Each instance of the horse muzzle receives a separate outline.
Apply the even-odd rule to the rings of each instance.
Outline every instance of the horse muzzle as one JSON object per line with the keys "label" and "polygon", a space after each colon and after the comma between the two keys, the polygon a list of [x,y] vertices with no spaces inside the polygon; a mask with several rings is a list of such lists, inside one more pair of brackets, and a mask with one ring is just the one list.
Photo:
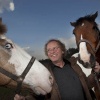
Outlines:
{"label": "horse muzzle", "polygon": [[94,68],[95,67],[95,63],[96,61],[95,56],[91,54],[90,57],[90,58],[89,62],[87,62],[83,60],[80,58],[80,54],[79,53],[78,58],[79,63],[80,63],[86,68]]}

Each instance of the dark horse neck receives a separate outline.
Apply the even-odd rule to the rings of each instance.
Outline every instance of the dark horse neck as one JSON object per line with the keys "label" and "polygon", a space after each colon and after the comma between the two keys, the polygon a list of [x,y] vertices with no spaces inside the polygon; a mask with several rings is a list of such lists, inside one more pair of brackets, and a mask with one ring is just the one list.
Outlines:
{"label": "dark horse neck", "polygon": [[100,65],[100,46],[98,50],[96,53],[96,60]]}

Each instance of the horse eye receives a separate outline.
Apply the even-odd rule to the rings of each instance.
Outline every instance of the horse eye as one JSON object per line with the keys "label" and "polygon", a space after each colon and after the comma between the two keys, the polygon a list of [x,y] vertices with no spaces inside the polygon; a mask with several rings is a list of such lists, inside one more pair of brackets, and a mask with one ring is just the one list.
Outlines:
{"label": "horse eye", "polygon": [[93,29],[95,30],[99,29],[95,26],[93,26]]}
{"label": "horse eye", "polygon": [[75,35],[74,31],[73,34]]}
{"label": "horse eye", "polygon": [[11,49],[12,48],[12,44],[10,43],[6,43],[5,48],[7,49]]}

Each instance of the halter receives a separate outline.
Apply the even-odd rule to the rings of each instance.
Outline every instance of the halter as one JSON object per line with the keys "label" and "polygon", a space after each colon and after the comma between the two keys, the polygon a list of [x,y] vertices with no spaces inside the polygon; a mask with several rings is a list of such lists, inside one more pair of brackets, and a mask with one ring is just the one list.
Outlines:
{"label": "halter", "polygon": [[89,44],[91,48],[94,53],[94,54],[98,51],[100,44],[100,39],[99,41],[96,47],[97,48],[93,48],[92,43],[89,41],[85,39],[81,39],[83,40],[79,40],[78,45],[79,48],[79,44],[82,42],[85,42]]}
{"label": "halter", "polygon": [[1,67],[0,68],[0,72],[10,78],[17,82],[17,83],[16,92],[15,90],[16,94],[20,94],[21,90],[22,83],[25,77],[29,71],[35,60],[35,59],[36,58],[32,57],[27,66],[20,76],[17,76],[7,71]]}
{"label": "halter", "polygon": [[[81,42],[85,42],[89,44],[91,48],[94,53],[94,54],[98,51],[100,44],[100,39],[95,49],[93,47],[91,42],[85,39],[80,40],[78,43],[78,47]],[[100,92],[100,86],[99,81],[97,77],[97,73],[93,70],[94,76],[94,78],[96,82],[99,92]]]}

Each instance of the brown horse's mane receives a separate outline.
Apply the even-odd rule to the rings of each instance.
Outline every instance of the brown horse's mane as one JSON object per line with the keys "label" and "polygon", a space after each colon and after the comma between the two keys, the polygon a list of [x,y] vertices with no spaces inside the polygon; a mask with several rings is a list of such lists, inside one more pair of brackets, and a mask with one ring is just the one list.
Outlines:
{"label": "brown horse's mane", "polygon": [[2,23],[2,18],[0,18],[0,35],[5,34],[7,31],[6,25]]}
{"label": "brown horse's mane", "polygon": [[[87,15],[83,17],[80,17],[80,18],[76,20],[76,26],[81,24],[84,20],[91,22],[95,21],[91,18],[91,16],[92,14],[88,15]],[[96,21],[95,24],[97,25]]]}

